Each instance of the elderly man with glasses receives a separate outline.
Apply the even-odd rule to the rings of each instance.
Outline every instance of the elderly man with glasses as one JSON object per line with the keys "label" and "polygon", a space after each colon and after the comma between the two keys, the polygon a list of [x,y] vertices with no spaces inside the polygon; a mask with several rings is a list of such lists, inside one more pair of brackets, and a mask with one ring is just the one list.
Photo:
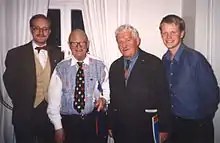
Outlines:
{"label": "elderly man with glasses", "polygon": [[106,67],[103,62],[99,59],[88,54],[89,48],[89,42],[87,36],[84,31],[79,29],[75,29],[70,33],[69,40],[69,45],[72,52],[72,56],[64,60],[57,65],[52,76],[49,88],[49,98],[48,113],[49,117],[54,125],[55,129],[56,141],[60,143],[64,142],[67,143],[96,143],[105,142],[104,136],[100,130],[105,128],[99,126],[104,126],[104,125],[100,115],[103,111],[109,102],[109,91],[108,72]]}

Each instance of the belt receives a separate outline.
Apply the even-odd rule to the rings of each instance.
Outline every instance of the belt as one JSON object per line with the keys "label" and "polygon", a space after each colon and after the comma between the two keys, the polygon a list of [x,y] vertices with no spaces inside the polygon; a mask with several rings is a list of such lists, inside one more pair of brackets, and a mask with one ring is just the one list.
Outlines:
{"label": "belt", "polygon": [[64,118],[68,118],[71,119],[72,118],[76,118],[86,121],[86,119],[93,118],[95,119],[95,125],[96,135],[99,135],[99,131],[100,133],[99,129],[99,127],[100,129],[99,124],[103,124],[101,123],[105,121],[99,121],[100,119],[99,120],[99,115],[100,113],[95,110],[93,112],[86,114],[79,114],[65,115],[60,115]]}
{"label": "belt", "polygon": [[64,115],[60,115],[63,117],[71,117],[69,118],[74,117],[79,118],[84,120],[85,119],[91,117],[95,117],[96,112],[94,110],[93,112],[86,114],[78,114]]}

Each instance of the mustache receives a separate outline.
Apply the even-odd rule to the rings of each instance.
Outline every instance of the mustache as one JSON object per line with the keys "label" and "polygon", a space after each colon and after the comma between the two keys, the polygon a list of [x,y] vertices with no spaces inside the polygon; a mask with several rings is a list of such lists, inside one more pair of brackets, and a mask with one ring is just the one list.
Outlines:
{"label": "mustache", "polygon": [[46,37],[46,35],[42,34],[38,34],[35,36],[40,37]]}

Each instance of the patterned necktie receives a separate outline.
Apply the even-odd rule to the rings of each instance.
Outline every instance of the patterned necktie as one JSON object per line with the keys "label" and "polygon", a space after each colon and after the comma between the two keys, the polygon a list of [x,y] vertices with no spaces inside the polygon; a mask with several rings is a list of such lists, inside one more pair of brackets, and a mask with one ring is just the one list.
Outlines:
{"label": "patterned necktie", "polygon": [[130,62],[130,60],[126,60],[126,66],[124,72],[124,76],[126,81],[127,80],[129,76],[129,68],[131,60]]}
{"label": "patterned necktie", "polygon": [[85,87],[84,76],[84,72],[82,68],[82,64],[84,63],[81,62],[77,62],[77,63],[79,66],[79,68],[76,74],[76,83],[75,90],[74,103],[74,107],[78,113],[82,113],[80,112],[84,109],[85,103],[84,98],[85,100]]}

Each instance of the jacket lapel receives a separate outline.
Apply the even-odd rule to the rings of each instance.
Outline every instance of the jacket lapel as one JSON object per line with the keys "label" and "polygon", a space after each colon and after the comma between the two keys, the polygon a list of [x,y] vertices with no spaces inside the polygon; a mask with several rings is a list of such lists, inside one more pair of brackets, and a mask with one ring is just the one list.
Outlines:
{"label": "jacket lapel", "polygon": [[135,63],[134,64],[134,65],[131,71],[130,70],[130,74],[127,82],[127,86],[130,84],[128,83],[132,81],[132,78],[134,78],[138,76],[140,76],[141,72],[140,74],[140,69],[144,61],[143,59],[142,50],[139,49],[139,55]]}
{"label": "jacket lapel", "polygon": [[53,52],[53,47],[49,46],[48,47],[48,57],[50,61],[51,71],[51,75],[58,61],[57,60]]}
{"label": "jacket lapel", "polygon": [[[21,67],[23,67],[21,72],[25,72],[27,74],[25,75],[26,77],[24,78],[28,79],[29,85],[33,85],[33,83],[36,83],[36,69],[34,57],[34,53],[33,49],[32,42],[28,43],[25,47],[24,52],[23,50],[24,55],[22,56],[25,56],[21,58],[23,59],[22,62],[23,62],[22,64],[23,66]],[[32,89],[34,90],[36,89]],[[32,91],[34,92],[36,91]]]}

